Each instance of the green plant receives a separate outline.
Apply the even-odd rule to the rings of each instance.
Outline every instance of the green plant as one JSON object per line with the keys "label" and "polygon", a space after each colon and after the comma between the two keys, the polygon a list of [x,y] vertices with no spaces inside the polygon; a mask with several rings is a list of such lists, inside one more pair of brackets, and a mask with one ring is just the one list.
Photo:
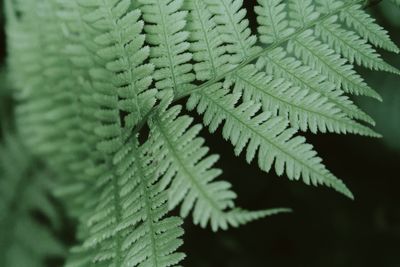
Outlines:
{"label": "green plant", "polygon": [[[367,1],[307,0],[259,0],[255,10],[259,26],[257,35],[253,35],[240,0],[20,0],[6,0],[5,5],[7,23],[9,76],[15,89],[16,106],[15,119],[18,134],[32,155],[43,162],[54,175],[54,194],[64,202],[70,216],[80,221],[77,236],[80,244],[71,249],[66,266],[176,266],[186,255],[176,251],[182,243],[182,219],[192,214],[194,223],[214,230],[225,229],[289,209],[249,211],[235,207],[235,195],[229,182],[216,180],[222,171],[213,167],[219,156],[209,155],[203,139],[198,137],[201,125],[192,125],[193,119],[182,113],[177,101],[188,98],[186,107],[203,115],[203,123],[213,133],[221,126],[224,139],[231,141],[236,155],[244,153],[248,162],[256,160],[261,169],[268,172],[273,168],[278,175],[285,175],[292,180],[301,180],[308,184],[329,186],[350,198],[352,194],[345,184],[326,169],[312,147],[298,132],[350,133],[374,137],[380,136],[365,124],[374,125],[373,119],[358,108],[346,94],[362,95],[380,99],[379,94],[367,85],[352,65],[399,74],[398,70],[383,61],[373,46],[397,53],[399,49],[363,9]],[[180,217],[169,216],[169,211],[180,206]]]}

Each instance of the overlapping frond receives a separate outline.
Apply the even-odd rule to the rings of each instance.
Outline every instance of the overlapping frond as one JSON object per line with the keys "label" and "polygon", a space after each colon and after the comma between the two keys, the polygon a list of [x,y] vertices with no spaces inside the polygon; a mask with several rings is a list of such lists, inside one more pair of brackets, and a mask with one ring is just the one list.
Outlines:
{"label": "overlapping frond", "polygon": [[[213,132],[222,120],[235,121],[236,117],[230,112],[216,112],[216,106],[221,99],[212,100],[203,95],[212,88],[218,92],[215,82],[225,79],[224,88],[233,88],[235,100],[231,110],[239,100],[245,106],[253,102],[256,106],[261,105],[264,112],[271,112],[269,116],[280,115],[279,119],[295,128],[317,132],[355,133],[370,136],[380,136],[354,119],[359,119],[374,124],[373,120],[352,103],[344,92],[360,95],[367,95],[380,99],[379,95],[366,84],[350,63],[354,62],[356,57],[362,57],[358,52],[344,52],[343,43],[346,38],[340,35],[334,42],[331,36],[327,37],[318,30],[322,24],[336,23],[338,14],[352,4],[348,4],[319,1],[318,6],[312,1],[290,1],[288,7],[281,1],[258,1],[259,5],[255,8],[258,15],[260,42],[271,45],[273,49],[266,48],[262,52],[252,43],[247,21],[240,15],[237,20],[231,14],[242,14],[246,12],[241,9],[242,1],[203,1],[208,5],[202,5],[200,0],[188,4],[189,10],[207,13],[210,23],[215,19],[218,28],[223,35],[222,41],[220,37],[208,34],[201,21],[189,20],[188,29],[196,29],[196,36],[206,36],[207,43],[226,43],[227,51],[201,48],[196,43],[192,47],[193,53],[201,53],[201,57],[195,57],[196,65],[205,62],[215,62],[227,58],[232,62],[252,62],[248,59],[253,53],[255,60],[259,57],[256,65],[242,64],[235,68],[209,76],[208,81],[196,91],[187,105],[192,109],[198,104],[200,113],[205,112],[205,123],[210,124],[210,128]],[[374,66],[378,69],[396,71],[380,59],[373,50],[368,50],[367,54],[375,63],[370,62],[365,66]],[[241,127],[231,127],[238,133],[240,128],[252,126],[247,117],[240,122]],[[241,146],[253,141],[250,134]],[[202,76],[201,70],[195,69],[197,76]],[[222,29],[227,22],[231,24],[229,28]],[[210,71],[216,69],[213,65],[208,64]],[[286,31],[278,31],[279,27],[285,27]],[[240,134],[236,133],[235,140],[240,138]],[[250,117],[258,113],[256,108]],[[341,42],[340,50],[337,46],[337,42]],[[265,120],[264,124],[269,125],[269,121]],[[271,162],[266,165],[272,165],[274,157]],[[226,95],[222,90],[219,94]],[[260,135],[265,138],[265,132]],[[284,167],[278,173],[284,172]],[[357,45],[355,41],[353,48]],[[269,171],[270,167],[264,169]],[[288,41],[287,46],[283,45]]]}
{"label": "overlapping frond", "polygon": [[[80,216],[89,198],[82,197],[87,192],[85,183],[81,178],[85,176],[84,172],[91,160],[89,156],[91,137],[86,129],[93,129],[91,119],[83,119],[81,103],[79,99],[81,89],[77,80],[70,77],[80,77],[70,60],[70,54],[65,53],[65,46],[70,42],[72,34],[67,37],[64,33],[64,21],[58,15],[59,6],[53,1],[47,0],[45,1],[15,2],[15,6],[9,5],[8,11],[10,18],[7,27],[9,50],[9,62],[11,77],[15,85],[16,99],[18,104],[16,108],[16,122],[18,130],[29,150],[34,154],[41,157],[46,163],[57,175],[54,179],[63,184],[63,188],[57,188],[62,194],[70,214]],[[19,11],[19,18],[15,17]]]}
{"label": "overlapping frond", "polygon": [[92,97],[97,105],[96,113],[98,120],[98,125],[95,129],[95,133],[100,137],[98,148],[103,151],[112,153],[116,151],[123,143],[134,127],[155,105],[157,89],[148,89],[152,82],[153,65],[143,63],[149,56],[150,50],[148,46],[144,46],[145,37],[142,33],[144,23],[138,19],[142,13],[138,10],[130,10],[130,0],[123,0],[119,1],[79,1],[89,9],[82,18],[98,32],[93,33],[95,52],[101,60],[99,67],[94,66],[89,70],[92,80],[93,92]]}
{"label": "overlapping frond", "polygon": [[[151,140],[139,148],[136,138],[133,145],[122,148],[116,155],[114,159],[114,169],[103,175],[98,181],[98,187],[103,188],[99,197],[98,204],[87,221],[89,228],[89,235],[84,244],[88,254],[93,254],[91,261],[97,264],[108,266],[172,266],[176,264],[183,258],[184,254],[174,252],[183,242],[178,238],[183,234],[181,218],[169,217],[164,218],[168,211],[166,184],[157,172],[158,168],[151,164],[157,164],[155,156],[159,154],[159,146]],[[69,266],[79,266],[74,259]],[[81,258],[85,263],[85,256]]]}
{"label": "overlapping frond", "polygon": [[230,63],[235,64],[239,63],[253,55],[260,50],[255,45],[257,40],[256,36],[251,33],[249,26],[249,22],[246,18],[247,11],[243,6],[243,0],[221,0],[217,1],[209,0],[204,0],[213,16],[217,25],[217,28],[221,35],[221,37],[226,45],[226,50],[231,54]]}
{"label": "overlapping frond", "polygon": [[251,221],[252,218],[257,219],[269,215],[271,211],[262,211],[250,212],[252,211],[229,210],[235,207],[234,202],[236,195],[231,189],[231,184],[226,181],[216,181],[215,179],[221,174],[221,170],[213,168],[214,163],[219,159],[217,155],[207,155],[209,149],[203,146],[204,140],[196,136],[201,129],[200,125],[191,126],[192,120],[189,116],[178,116],[181,110],[181,106],[175,106],[161,113],[150,121],[151,134],[151,138],[156,140],[162,145],[160,155],[157,159],[159,165],[165,167],[163,178],[166,183],[171,183],[169,190],[169,205],[170,209],[174,208],[178,204],[182,203],[180,213],[182,217],[187,217],[190,212],[193,211],[193,222],[204,227],[210,224],[214,232],[220,228],[227,229],[229,225],[236,226],[245,221]]}
{"label": "overlapping frond", "polygon": [[257,60],[257,68],[261,70],[265,70],[266,73],[289,81],[294,85],[304,89],[312,93],[317,93],[326,98],[328,102],[333,104],[351,118],[359,119],[369,123],[374,124],[373,119],[368,115],[362,111],[346,96],[345,96],[343,91],[337,89],[337,87],[333,82],[328,81],[326,77],[319,75],[318,71],[314,70],[310,67],[304,64],[299,60],[289,54],[283,48],[279,47]]}
{"label": "overlapping frond", "polygon": [[213,133],[219,125],[223,124],[223,135],[226,140],[230,140],[235,148],[235,154],[239,155],[244,149],[246,154],[246,161],[251,162],[257,155],[257,161],[260,168],[267,172],[273,167],[278,175],[285,173],[290,179],[297,180],[301,178],[306,184],[318,185],[319,184],[331,187],[349,197],[353,197],[351,193],[343,183],[333,175],[322,165],[321,160],[316,154],[311,145],[305,143],[305,138],[296,135],[296,129],[288,127],[288,121],[281,117],[272,116],[271,112],[260,112],[260,105],[251,101],[245,102],[237,106],[237,103],[240,98],[240,94],[229,94],[226,89],[221,89],[221,83],[216,85],[196,94],[192,95],[188,103],[188,108],[191,109],[197,108],[198,113],[204,114],[204,122],[210,129]]}
{"label": "overlapping frond", "polygon": [[275,79],[271,76],[259,71],[254,65],[249,65],[235,73],[232,81],[235,85],[234,90],[244,95],[244,101],[252,101],[262,103],[263,109],[270,111],[274,114],[278,114],[283,117],[287,117],[290,122],[292,127],[307,131],[308,127],[313,133],[319,132],[354,133],[370,136],[378,136],[373,131],[362,125],[351,120],[332,103],[318,93],[312,93],[299,87],[294,86],[289,82],[282,79]]}
{"label": "overlapping frond", "polygon": [[230,56],[227,53],[223,38],[220,35],[220,31],[218,31],[218,26],[215,18],[205,2],[202,0],[187,0],[184,7],[189,11],[187,30],[191,32],[190,37],[191,44],[190,49],[193,54],[193,58],[196,63],[194,65],[194,70],[196,74],[196,78],[201,81],[212,79],[217,77],[227,71],[232,67],[229,63]]}
{"label": "overlapping frond", "polygon": [[26,12],[19,21],[11,20],[8,25],[9,51],[10,55],[9,62],[11,73],[11,79],[16,85],[16,98],[21,104],[16,107],[18,129],[26,137],[25,142],[36,155],[57,157],[57,153],[60,148],[65,146],[65,140],[61,138],[60,133],[70,128],[73,122],[71,118],[75,112],[72,110],[71,91],[66,89],[71,87],[71,82],[62,78],[61,74],[66,72],[65,58],[58,53],[63,45],[58,26],[55,22],[55,15],[52,10],[52,6],[47,0],[40,4],[34,1],[23,7],[33,10],[40,8],[41,12]]}
{"label": "overlapping frond", "polygon": [[192,119],[186,116],[178,117],[181,109],[179,106],[175,106],[160,116],[156,116],[151,122],[151,131],[152,137],[162,144],[163,150],[159,160],[161,166],[166,166],[164,179],[172,181],[169,191],[169,207],[173,208],[182,202],[181,211],[181,216],[186,217],[193,208],[193,222],[205,227],[210,219],[214,229],[217,228],[223,223],[223,213],[225,209],[234,207],[233,201],[236,195],[231,189],[230,183],[223,181],[214,181],[221,174],[220,170],[211,168],[218,159],[217,155],[206,156],[209,149],[203,146],[205,140],[196,137],[201,129],[200,125],[190,127]]}

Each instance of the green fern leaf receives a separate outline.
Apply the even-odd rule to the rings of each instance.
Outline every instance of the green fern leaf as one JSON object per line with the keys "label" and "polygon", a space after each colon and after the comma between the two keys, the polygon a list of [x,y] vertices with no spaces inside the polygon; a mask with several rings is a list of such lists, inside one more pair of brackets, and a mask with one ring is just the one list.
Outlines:
{"label": "green fern leaf", "polygon": [[276,48],[269,53],[262,57],[257,62],[257,69],[264,70],[269,74],[290,81],[294,85],[304,89],[313,93],[317,93],[326,98],[328,102],[333,104],[349,117],[362,120],[374,125],[374,122],[372,118],[357,107],[353,103],[341,90],[338,90],[336,85],[325,78],[327,77],[321,77],[318,72],[303,64],[295,58],[288,55],[286,51],[282,48]]}
{"label": "green fern leaf", "polygon": [[96,209],[88,220],[90,234],[84,244],[89,250],[93,248],[96,252],[92,261],[101,264],[119,266],[171,266],[177,264],[185,255],[174,251],[183,243],[178,238],[183,234],[181,219],[173,217],[163,218],[168,211],[165,183],[156,172],[157,168],[152,168],[152,153],[157,154],[159,146],[150,141],[141,147],[138,146],[137,141],[131,146],[123,147],[115,156],[114,162],[116,174],[106,173],[98,184],[103,189]]}
{"label": "green fern leaf", "polygon": [[342,54],[351,64],[355,63],[364,66],[373,70],[382,70],[399,74],[399,71],[382,60],[370,44],[368,44],[366,40],[361,38],[351,31],[342,28],[337,22],[337,17],[332,17],[316,26],[316,34],[321,37],[322,40],[327,43],[338,53]]}
{"label": "green fern leaf", "polygon": [[258,154],[257,159],[259,167],[263,170],[267,172],[275,165],[275,170],[278,175],[282,175],[285,171],[287,176],[291,179],[297,180],[301,178],[307,184],[311,184],[316,185],[321,184],[329,186],[351,198],[353,197],[351,193],[343,183],[329,172],[325,168],[321,163],[321,159],[317,157],[311,145],[306,144],[304,138],[298,136],[294,137],[296,130],[292,128],[288,128],[288,121],[281,117],[273,117],[270,112],[264,112],[257,114],[261,106],[250,102],[246,102],[238,106],[235,106],[241,96],[237,94],[228,94],[227,90],[221,88],[221,83],[216,85],[196,94],[192,95],[188,103],[188,108],[193,109],[197,107],[197,111],[201,114],[204,114],[204,123],[210,127],[212,133],[225,121],[223,128],[223,135],[225,139],[230,140],[235,147],[235,154],[238,155],[246,148],[246,158],[248,162],[252,161],[254,157]]}
{"label": "green fern leaf", "polygon": [[258,5],[254,8],[257,15],[257,20],[260,26],[258,27],[259,39],[263,44],[272,44],[276,42],[284,39],[294,33],[294,29],[291,27],[289,27],[289,23],[287,19],[286,4],[279,0],[258,0]]}
{"label": "green fern leaf", "polygon": [[[104,67],[90,69],[89,73],[93,81],[92,86],[96,93],[92,97],[98,106],[97,115],[99,125],[93,130],[99,137],[98,149],[112,154],[123,144],[132,129],[155,104],[157,91],[153,89],[148,90],[152,81],[153,65],[143,63],[148,57],[150,52],[149,47],[144,46],[145,36],[141,34],[143,27],[143,22],[139,20],[140,10],[129,11],[130,0],[109,2],[85,1],[81,3],[91,9],[83,16],[84,20],[98,30],[98,33],[92,33],[97,53]],[[102,112],[104,109],[114,111],[110,114]],[[123,116],[122,121],[119,119]]]}
{"label": "green fern leaf", "polygon": [[191,51],[193,54],[193,58],[196,62],[194,65],[194,70],[196,74],[196,78],[201,81],[213,79],[217,77],[230,69],[231,65],[229,63],[230,56],[227,54],[223,39],[220,35],[215,18],[204,1],[202,0],[189,0],[185,2],[185,9],[190,10],[187,28],[192,34],[190,35],[191,47]]}
{"label": "green fern leaf", "polygon": [[256,36],[252,35],[250,29],[248,28],[249,22],[245,17],[247,13],[245,9],[242,6],[242,0],[222,0],[218,1],[208,0],[204,0],[214,17],[217,24],[217,28],[221,35],[221,37],[226,44],[226,51],[231,54],[230,61],[233,64],[239,63],[260,51],[259,48],[255,46],[257,40]]}
{"label": "green fern leaf", "polygon": [[210,219],[215,230],[220,227],[225,228],[227,226],[220,225],[223,220],[223,211],[234,206],[233,200],[237,195],[230,190],[230,183],[223,181],[214,181],[215,178],[221,174],[221,171],[216,169],[209,169],[219,157],[215,155],[204,157],[209,149],[203,146],[204,140],[196,137],[202,127],[198,125],[188,128],[193,120],[189,117],[177,117],[180,112],[180,107],[177,106],[168,110],[160,117],[155,117],[151,122],[151,128],[152,136],[162,143],[165,150],[161,155],[165,155],[160,164],[161,166],[170,166],[166,172],[165,179],[169,180],[173,179],[169,193],[169,205],[172,209],[178,204],[183,201],[181,209],[181,216],[185,218],[193,208],[193,217],[194,223],[205,227]]}
{"label": "green fern leaf", "polygon": [[385,30],[377,24],[376,24],[374,19],[368,14],[362,10],[360,5],[355,5],[341,10],[340,16],[341,20],[345,22],[347,26],[353,28],[355,31],[374,45],[392,52],[399,53],[399,49],[396,44],[391,41],[386,30]]}
{"label": "green fern leaf", "polygon": [[156,87],[161,90],[164,89],[172,89],[176,92],[182,91],[182,86],[194,81],[194,76],[191,72],[192,66],[189,62],[193,56],[188,52],[190,45],[187,41],[189,36],[189,32],[183,30],[186,24],[187,11],[182,10],[184,0],[139,0],[142,5],[141,9],[143,13],[143,18],[146,23],[145,30],[147,34],[147,41],[153,46],[151,50],[151,62],[155,65],[156,69],[154,76],[156,83]]}
{"label": "green fern leaf", "polygon": [[366,127],[346,118],[345,114],[341,114],[339,109],[316,93],[310,94],[306,91],[298,87],[293,87],[290,83],[286,82],[282,79],[275,79],[257,70],[256,65],[249,65],[236,73],[232,79],[235,86],[235,92],[243,93],[245,102],[251,100],[257,103],[261,102],[264,110],[270,111],[274,114],[278,114],[283,117],[287,117],[291,123],[291,126],[305,131],[309,128],[315,134],[318,130],[322,132],[353,133],[370,136],[379,136],[371,130]]}
{"label": "green fern leaf", "polygon": [[364,95],[373,97],[380,100],[382,100],[378,93],[368,86],[358,74],[353,70],[352,66],[347,64],[345,60],[338,55],[326,45],[323,44],[314,37],[312,30],[307,30],[298,36],[295,40],[291,40],[288,44],[288,52],[293,52],[295,56],[301,58],[304,62],[324,75],[326,75],[331,82],[341,85],[344,91],[347,92],[358,95]]}

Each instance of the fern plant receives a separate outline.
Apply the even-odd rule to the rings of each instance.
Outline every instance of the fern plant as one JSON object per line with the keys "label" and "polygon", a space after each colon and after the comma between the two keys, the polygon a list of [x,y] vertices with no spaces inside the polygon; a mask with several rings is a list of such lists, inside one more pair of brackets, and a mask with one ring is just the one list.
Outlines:
{"label": "fern plant", "polygon": [[[178,266],[186,255],[177,251],[182,243],[182,219],[191,216],[194,223],[215,231],[241,225],[273,214],[291,211],[283,208],[251,211],[237,207],[235,203],[236,196],[230,183],[219,178],[221,171],[215,166],[219,156],[210,153],[199,133],[201,129],[177,102],[185,99],[187,110],[195,110],[204,118],[203,123],[212,134],[220,127],[224,138],[230,142],[236,155],[244,154],[248,162],[256,161],[261,170],[287,176],[290,180],[300,180],[307,184],[328,186],[350,198],[352,194],[345,184],[326,168],[312,146],[300,134],[304,132],[350,134],[379,137],[370,127],[374,125],[373,119],[355,105],[348,95],[359,95],[382,99],[356,71],[355,66],[399,74],[398,70],[382,60],[376,48],[398,53],[399,49],[385,32],[364,9],[368,2],[361,0],[342,1],[336,0],[258,0],[255,9],[258,24],[257,33],[251,31],[242,0],[6,0],[8,67],[17,102],[15,119],[19,135],[32,155],[42,160],[54,174],[54,193],[65,205],[70,216],[79,222],[77,237],[79,243],[71,249],[65,266]],[[169,215],[176,208],[180,210],[179,217]]]}

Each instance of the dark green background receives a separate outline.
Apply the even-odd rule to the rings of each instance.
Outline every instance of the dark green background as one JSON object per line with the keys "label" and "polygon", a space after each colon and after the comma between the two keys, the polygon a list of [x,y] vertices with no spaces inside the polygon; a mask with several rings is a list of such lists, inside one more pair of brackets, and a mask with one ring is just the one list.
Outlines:
{"label": "dark green background", "polygon": [[[242,157],[238,158],[234,157],[232,147],[221,139],[220,134],[210,135],[205,131],[202,132],[213,152],[223,155],[217,166],[225,170],[223,178],[230,180],[239,196],[238,205],[250,209],[260,209],[272,207],[290,207],[295,210],[292,214],[276,216],[252,223],[240,228],[214,234],[209,230],[204,230],[192,225],[189,219],[185,224],[185,243],[182,250],[189,254],[183,265],[190,267],[245,267],[249,266],[300,267],[400,267],[400,86],[400,78],[384,73],[375,73],[360,69],[369,84],[378,90],[384,98],[384,103],[359,98],[355,100],[377,120],[377,130],[386,136],[382,139],[370,139],[357,136],[317,135],[307,134],[308,140],[314,144],[330,170],[345,181],[356,196],[356,201],[351,201],[329,189],[307,187],[301,183],[289,182],[286,178],[260,172],[255,164],[248,166]],[[381,25],[388,29],[396,43],[400,45],[400,11],[387,1],[370,9]],[[67,244],[73,242],[73,223],[66,221],[60,234]],[[5,51],[4,28],[1,26],[0,58],[4,63]],[[385,58],[400,69],[400,56],[384,54]],[[254,24],[254,15],[251,11],[252,1],[247,1],[250,18]],[[50,261],[49,266],[57,266],[61,264],[60,260]]]}

